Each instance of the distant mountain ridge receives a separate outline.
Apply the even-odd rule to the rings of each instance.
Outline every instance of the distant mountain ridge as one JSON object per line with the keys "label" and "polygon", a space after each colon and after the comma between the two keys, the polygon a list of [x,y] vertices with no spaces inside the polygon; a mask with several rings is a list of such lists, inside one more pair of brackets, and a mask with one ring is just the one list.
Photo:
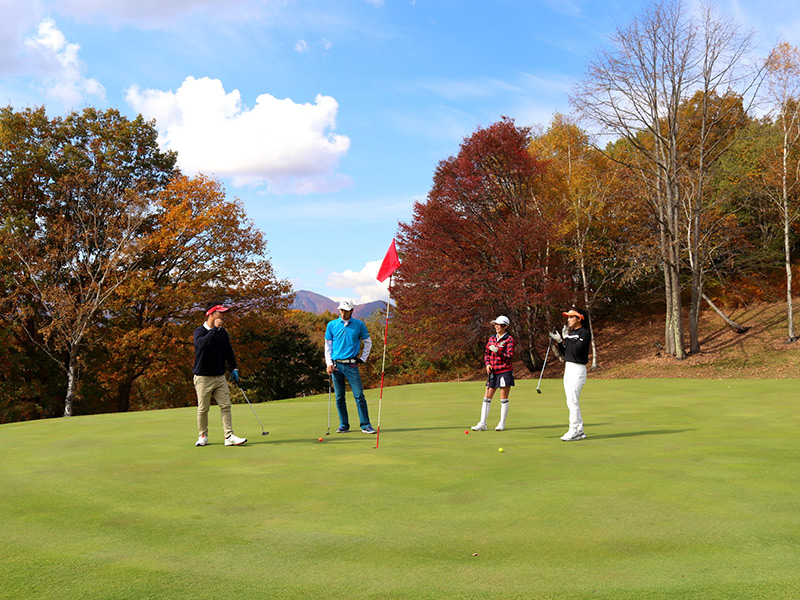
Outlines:
{"label": "distant mountain ridge", "polygon": [[[319,315],[329,312],[338,315],[338,302],[324,296],[308,290],[296,290],[294,302],[290,305],[290,309],[300,310]],[[371,315],[376,311],[385,309],[386,303],[383,301],[373,301],[368,303],[356,304],[354,308],[354,316],[359,319],[363,320]]]}

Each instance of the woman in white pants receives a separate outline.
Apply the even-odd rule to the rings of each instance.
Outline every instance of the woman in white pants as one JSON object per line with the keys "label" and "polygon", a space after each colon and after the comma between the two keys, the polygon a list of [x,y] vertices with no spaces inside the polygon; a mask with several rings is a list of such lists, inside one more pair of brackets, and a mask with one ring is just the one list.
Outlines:
{"label": "woman in white pants", "polygon": [[560,438],[564,441],[576,441],[586,439],[580,405],[580,395],[587,378],[587,371],[588,355],[591,342],[591,334],[588,311],[578,309],[572,309],[562,313],[567,319],[567,324],[560,335],[554,332],[549,335],[557,344],[565,358],[565,368],[563,381],[567,404],[569,411],[569,430]]}

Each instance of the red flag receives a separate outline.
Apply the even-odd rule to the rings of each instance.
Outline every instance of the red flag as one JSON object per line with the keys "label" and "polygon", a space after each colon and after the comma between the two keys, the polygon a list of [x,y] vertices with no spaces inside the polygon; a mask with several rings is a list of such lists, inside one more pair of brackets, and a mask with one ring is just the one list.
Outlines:
{"label": "red flag", "polygon": [[377,280],[382,282],[389,278],[400,265],[400,262],[397,253],[394,238],[384,258],[377,275]]}

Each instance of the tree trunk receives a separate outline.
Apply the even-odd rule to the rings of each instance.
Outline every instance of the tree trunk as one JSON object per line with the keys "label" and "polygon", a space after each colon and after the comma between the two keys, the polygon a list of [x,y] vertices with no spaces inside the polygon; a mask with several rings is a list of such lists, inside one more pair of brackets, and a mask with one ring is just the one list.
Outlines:
{"label": "tree trunk", "polygon": [[128,412],[130,409],[130,398],[133,384],[136,378],[135,375],[128,374],[118,386],[117,409],[118,412]]}
{"label": "tree trunk", "polygon": [[73,413],[73,406],[78,384],[78,375],[77,352],[74,348],[70,353],[69,362],[67,370],[67,376],[68,380],[67,391],[65,399],[64,417],[71,417]]}
{"label": "tree trunk", "polygon": [[785,258],[786,280],[787,318],[788,337],[786,343],[794,343],[798,339],[794,332],[793,317],[792,280],[791,249],[790,240],[790,228],[791,222],[789,216],[788,198],[784,197],[783,211],[784,213],[784,242]]}
{"label": "tree trunk", "polygon": [[[582,247],[579,250],[579,256],[580,270],[582,281],[584,301],[584,306],[591,316],[591,310],[588,286],[588,279],[586,273],[584,254]],[[592,327],[591,334],[591,342],[592,360],[590,369],[595,371],[598,367],[597,360],[597,354],[595,341],[596,337],[594,329]]]}
{"label": "tree trunk", "polygon": [[750,329],[735,322],[724,314],[711,300],[710,298],[703,293],[702,297],[707,303],[724,321],[733,331],[740,334],[745,332]]}

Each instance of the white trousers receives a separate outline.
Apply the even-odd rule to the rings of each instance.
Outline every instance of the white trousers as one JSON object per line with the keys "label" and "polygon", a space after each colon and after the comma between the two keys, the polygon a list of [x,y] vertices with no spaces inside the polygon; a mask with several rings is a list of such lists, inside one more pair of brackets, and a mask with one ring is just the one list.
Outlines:
{"label": "white trousers", "polygon": [[563,381],[566,398],[566,403],[569,410],[569,429],[573,432],[583,432],[583,423],[580,405],[580,395],[587,378],[587,369],[585,365],[566,361]]}

